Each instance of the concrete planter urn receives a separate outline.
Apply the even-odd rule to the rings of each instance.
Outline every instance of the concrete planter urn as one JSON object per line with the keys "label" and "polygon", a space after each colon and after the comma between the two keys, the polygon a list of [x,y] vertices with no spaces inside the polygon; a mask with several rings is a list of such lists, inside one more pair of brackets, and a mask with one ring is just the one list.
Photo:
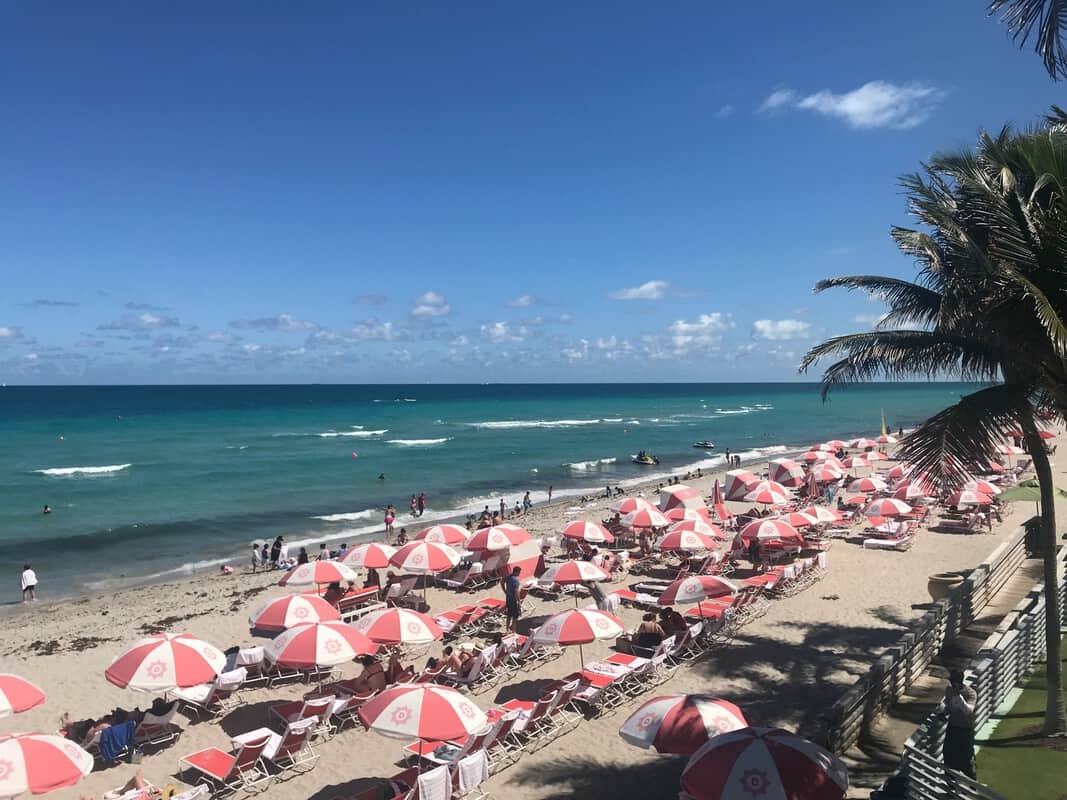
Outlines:
{"label": "concrete planter urn", "polygon": [[952,591],[960,586],[965,578],[961,575],[956,573],[937,573],[929,577],[927,588],[932,600],[936,602],[946,596]]}

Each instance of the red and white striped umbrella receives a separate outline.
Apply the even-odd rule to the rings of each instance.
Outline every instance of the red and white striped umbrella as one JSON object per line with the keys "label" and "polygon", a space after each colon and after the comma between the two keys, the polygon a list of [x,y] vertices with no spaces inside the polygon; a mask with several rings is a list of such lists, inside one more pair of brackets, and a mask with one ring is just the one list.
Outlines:
{"label": "red and white striped umbrella", "polygon": [[764,519],[751,521],[743,528],[740,535],[743,542],[747,545],[754,539],[762,541],[775,539],[786,540],[791,540],[799,543],[803,542],[803,537],[795,528],[783,521],[775,519]]}
{"label": "red and white striped umbrella", "polygon": [[611,509],[621,515],[625,515],[637,510],[644,508],[656,508],[652,503],[642,498],[632,497],[626,497],[611,506]]}
{"label": "red and white striped umbrella", "polygon": [[909,513],[913,510],[911,506],[901,500],[893,498],[881,498],[873,501],[868,505],[864,511],[865,516],[870,517],[888,517],[901,516]]}
{"label": "red and white striped umbrella", "polygon": [[660,496],[660,509],[665,511],[678,507],[698,509],[706,507],[701,493],[695,488],[685,485],[677,485],[662,490]]}
{"label": "red and white striped umbrella", "polygon": [[414,540],[434,542],[454,547],[461,545],[465,545],[470,535],[466,528],[453,524],[440,524],[423,529],[415,535]]}
{"label": "red and white striped umbrella", "polygon": [[267,632],[280,632],[298,624],[309,622],[334,621],[340,619],[340,612],[320,596],[313,594],[298,594],[279,597],[269,601],[258,608],[249,616],[249,628]]}
{"label": "red and white striped umbrella", "polygon": [[888,455],[879,451],[871,451],[864,454],[864,455],[869,462],[885,461],[890,459]]}
{"label": "red and white striped umbrella", "polygon": [[807,508],[803,509],[804,513],[815,518],[818,524],[826,524],[838,522],[844,518],[843,514],[835,509],[823,506],[812,506]]}
{"label": "red and white striped umbrella", "polygon": [[716,478],[713,485],[711,497],[711,503],[714,505],[721,505],[724,501],[723,492],[718,479]]}
{"label": "red and white striped umbrella", "polygon": [[588,581],[600,581],[611,580],[608,572],[591,562],[576,560],[568,560],[553,565],[540,576],[539,581],[545,584],[576,584]]}
{"label": "red and white striped umbrella", "polygon": [[723,532],[721,528],[713,523],[709,522],[690,520],[684,520],[670,526],[669,532],[691,531],[716,540],[725,541],[729,536]]}
{"label": "red and white striped umbrella", "polygon": [[195,686],[211,681],[225,668],[226,655],[217,648],[191,635],[161,633],[140,640],[130,645],[113,660],[105,672],[106,679],[114,685],[139,691],[160,692]]}
{"label": "red and white striped umbrella", "polygon": [[0,798],[12,798],[27,792],[36,795],[43,794],[75,785],[93,769],[94,759],[92,755],[72,741],[58,735],[34,733],[23,733],[11,735],[0,736]]}
{"label": "red and white striped umbrella", "polygon": [[768,471],[770,479],[786,487],[796,488],[802,485],[806,477],[803,467],[797,462],[791,459],[775,459],[768,462]]}
{"label": "red and white striped umbrella", "polygon": [[848,445],[849,449],[867,449],[876,447],[878,443],[872,439],[866,438],[858,438],[849,442]]}
{"label": "red and white striped umbrella", "polygon": [[756,485],[760,483],[760,479],[750,471],[740,469],[727,472],[725,476],[724,492],[726,500],[743,500],[745,495]]}
{"label": "red and white striped umbrella", "polygon": [[835,452],[838,448],[834,447],[829,443],[817,443],[809,446],[809,452]]}
{"label": "red and white striped umbrella", "polygon": [[46,698],[42,690],[29,681],[17,675],[4,673],[0,675],[0,719],[15,713],[21,713],[32,709],[43,704]]}
{"label": "red and white striped umbrella", "polygon": [[342,622],[321,622],[317,623],[304,623],[293,627],[280,634],[265,647],[265,655],[267,660],[282,667],[292,669],[309,669],[335,666],[354,660],[357,656],[375,653],[377,647],[370,639],[350,625]]}
{"label": "red and white striped umbrella", "polygon": [[870,467],[871,463],[866,454],[849,457],[840,462],[843,468],[848,469],[854,469]]}
{"label": "red and white striped umbrella", "polygon": [[807,511],[802,510],[800,511],[795,511],[780,515],[776,518],[788,523],[795,528],[802,528],[818,524],[818,519],[812,515],[808,514]]}
{"label": "red and white striped umbrella", "polygon": [[994,484],[988,481],[980,479],[974,479],[964,484],[961,488],[962,490],[976,492],[992,496],[1000,494],[1002,490]]}
{"label": "red and white striped umbrella", "polygon": [[616,537],[602,525],[596,522],[579,520],[567,524],[559,531],[564,538],[595,544],[612,543]]}
{"label": "red and white striped umbrella", "polygon": [[980,492],[962,490],[958,490],[951,494],[944,500],[944,504],[949,506],[972,505],[988,505],[993,501],[991,496]]}
{"label": "red and white striped umbrella", "polygon": [[869,501],[869,497],[864,494],[855,494],[857,495],[846,496],[841,501],[842,505],[852,507],[861,507],[866,505]]}
{"label": "red and white striped umbrella", "polygon": [[886,474],[887,478],[894,480],[906,479],[914,469],[912,465],[905,462],[900,462],[892,467]]}
{"label": "red and white striped umbrella", "polygon": [[618,618],[608,613],[594,609],[583,609],[575,608],[566,610],[550,617],[538,628],[533,631],[531,635],[535,642],[541,644],[554,644],[562,646],[587,644],[597,640],[616,638],[624,632],[624,625]]}
{"label": "red and white striped umbrella", "polygon": [[672,582],[660,595],[657,601],[659,605],[668,606],[676,604],[687,604],[698,603],[704,600],[736,594],[739,588],[736,584],[724,578],[716,576],[690,576]]}
{"label": "red and white striped umbrella", "polygon": [[694,800],[843,800],[849,784],[847,768],[837,757],[816,744],[783,730],[749,727],[717,736],[711,739],[692,755],[681,776],[681,787]]}
{"label": "red and white striped umbrella", "polygon": [[397,550],[391,558],[389,563],[402,571],[411,574],[427,574],[436,573],[448,570],[456,566],[460,560],[460,554],[450,546],[427,541],[411,542]]}
{"label": "red and white striped umbrella", "polygon": [[504,550],[530,540],[530,535],[526,530],[517,526],[507,525],[499,525],[480,529],[474,533],[468,541],[466,546],[469,551],[495,551]]}
{"label": "red and white striped umbrella", "polygon": [[462,739],[485,727],[488,721],[485,713],[474,704],[467,696],[452,688],[427,683],[423,684],[401,684],[386,688],[361,706],[358,713],[364,725],[382,735],[392,738],[442,741]]}
{"label": "red and white striped umbrella", "polygon": [[984,470],[978,470],[981,471],[993,473],[1000,473],[1004,471],[1004,466],[997,462],[998,461],[990,461],[986,462]]}
{"label": "red and white striped umbrella", "polygon": [[1055,438],[1055,433],[1045,430],[1041,430],[1038,434],[1041,439],[1047,440]]}
{"label": "red and white striped umbrella", "polygon": [[785,504],[789,499],[789,495],[785,487],[773,481],[762,481],[745,494],[744,499],[747,502],[769,505],[778,505]]}
{"label": "red and white striped umbrella", "polygon": [[846,444],[843,440],[837,439],[831,439],[824,443],[827,446],[836,452],[838,450],[846,448]]}
{"label": "red and white striped umbrella", "polygon": [[621,520],[621,524],[625,527],[632,529],[639,528],[659,528],[668,526],[671,521],[659,511],[654,508],[639,509],[624,516]]}
{"label": "red and white striped umbrella", "polygon": [[434,620],[426,614],[402,608],[386,608],[363,615],[351,623],[351,627],[360,632],[373,642],[383,645],[421,645],[442,639],[443,632]]}
{"label": "red and white striped umbrella", "polygon": [[800,457],[800,460],[809,463],[813,463],[823,461],[826,457],[830,455],[829,451],[809,450]]}
{"label": "red and white striped umbrella", "polygon": [[827,483],[839,480],[843,477],[843,473],[837,468],[825,464],[813,467],[812,474],[818,483]]}
{"label": "red and white striped umbrella", "polygon": [[716,548],[716,541],[714,537],[691,530],[677,530],[673,529],[656,542],[655,547],[664,552],[694,552],[706,550],[712,550]]}
{"label": "red and white striped umbrella", "polygon": [[734,704],[710,695],[695,694],[689,695],[679,694],[653,698],[642,705],[621,725],[619,732],[621,737],[630,744],[646,749],[652,747],[663,754],[691,755],[712,737],[743,728],[748,724],[741,710]]}
{"label": "red and white striped umbrella", "polygon": [[887,434],[883,434],[876,438],[876,442],[879,444],[895,444],[898,442],[897,438],[891,435]]}
{"label": "red and white striped umbrella", "polygon": [[887,484],[881,479],[875,476],[860,478],[853,481],[848,485],[848,491],[856,493],[870,493],[883,491],[887,488]]}
{"label": "red and white striped umbrella", "polygon": [[709,510],[705,507],[694,509],[679,506],[665,511],[664,514],[668,519],[675,522],[686,520],[697,520],[710,521],[711,517]]}
{"label": "red and white striped umbrella", "polygon": [[1023,449],[1010,445],[1002,445],[996,449],[1001,454],[1014,456],[1026,453]]}
{"label": "red and white striped umbrella", "polygon": [[349,549],[341,560],[345,565],[353,569],[382,569],[389,566],[391,557],[396,553],[396,548],[380,543],[368,543]]}
{"label": "red and white striped umbrella", "polygon": [[893,497],[898,500],[907,501],[919,499],[928,495],[921,482],[913,481],[905,481],[896,487],[893,493]]}
{"label": "red and white striped umbrella", "polygon": [[355,581],[358,577],[351,567],[344,563],[328,560],[320,560],[297,565],[278,581],[279,585],[297,586],[318,585],[340,582]]}

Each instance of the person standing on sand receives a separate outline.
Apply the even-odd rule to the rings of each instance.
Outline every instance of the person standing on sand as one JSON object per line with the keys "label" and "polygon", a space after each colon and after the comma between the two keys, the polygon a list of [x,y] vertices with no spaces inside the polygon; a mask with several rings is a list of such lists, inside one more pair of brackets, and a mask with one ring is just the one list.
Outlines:
{"label": "person standing on sand", "polygon": [[518,621],[521,615],[521,606],[519,598],[521,568],[516,566],[512,570],[511,574],[502,579],[502,583],[506,604],[506,632],[514,632]]}
{"label": "person standing on sand", "polygon": [[32,601],[36,601],[36,586],[38,582],[37,576],[29,563],[25,563],[21,578],[21,583],[23,603]]}
{"label": "person standing on sand", "polygon": [[963,671],[957,669],[950,672],[949,685],[944,698],[944,708],[948,719],[943,750],[943,758],[945,765],[966,775],[973,780],[977,780],[974,764],[974,713],[977,696],[976,692],[965,684]]}
{"label": "person standing on sand", "polygon": [[278,536],[272,544],[270,552],[270,563],[271,567],[276,569],[281,555],[283,536]]}
{"label": "person standing on sand", "polygon": [[527,513],[532,506],[532,502],[529,491],[526,491],[523,498],[522,503],[523,513]]}
{"label": "person standing on sand", "polygon": [[549,503],[551,503],[553,491],[553,486],[549,485],[547,492],[547,499]]}

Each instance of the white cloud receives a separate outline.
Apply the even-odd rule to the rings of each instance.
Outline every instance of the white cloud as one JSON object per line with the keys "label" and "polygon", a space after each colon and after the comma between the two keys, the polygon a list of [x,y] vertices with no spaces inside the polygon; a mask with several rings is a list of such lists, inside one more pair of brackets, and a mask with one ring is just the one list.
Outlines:
{"label": "white cloud", "polygon": [[177,327],[181,324],[176,317],[164,316],[147,311],[140,314],[129,314],[105,324],[99,325],[97,330],[112,330],[143,331]]}
{"label": "white cloud", "polygon": [[863,324],[873,328],[880,324],[888,315],[888,312],[880,314],[858,314],[854,316],[852,321],[858,324]]}
{"label": "white cloud", "polygon": [[725,104],[718,109],[714,114],[714,117],[719,119],[728,117],[733,114],[734,109],[731,104]]}
{"label": "white cloud", "polygon": [[469,338],[463,334],[459,334],[449,343],[454,347],[458,347],[465,346],[469,344]]}
{"label": "white cloud", "polygon": [[431,318],[448,315],[452,309],[444,296],[432,291],[428,291],[416,299],[415,303],[411,311],[411,316],[419,318]]}
{"label": "white cloud", "polygon": [[613,335],[606,338],[597,338],[595,344],[598,350],[612,350],[616,348],[618,344],[617,338]]}
{"label": "white cloud", "polygon": [[314,322],[297,319],[292,315],[285,312],[276,316],[251,319],[242,319],[233,321],[229,324],[232,328],[272,331],[297,331],[318,330],[320,326]]}
{"label": "white cloud", "polygon": [[20,327],[6,326],[0,326],[0,341],[7,342],[13,341],[22,338],[22,331]]}
{"label": "white cloud", "polygon": [[676,320],[668,329],[672,342],[677,350],[683,351],[692,346],[698,346],[702,347],[717,344],[721,341],[723,333],[735,327],[735,323],[730,315],[719,312],[713,312],[700,315],[697,319],[691,322],[684,320]]}
{"label": "white cloud", "polygon": [[391,322],[380,322],[374,318],[357,322],[350,331],[351,339],[355,341],[394,341],[409,338],[408,331],[397,327]]}
{"label": "white cloud", "polygon": [[944,97],[944,91],[928,84],[914,83],[899,85],[884,81],[871,81],[851,91],[838,93],[825,89],[809,95],[802,95],[788,89],[780,89],[771,93],[759,108],[763,112],[773,112],[787,109],[809,111],[842,120],[851,127],[863,129],[885,128],[896,129],[909,129],[921,124],[930,117]]}
{"label": "white cloud", "polygon": [[481,325],[480,329],[483,336],[490,341],[495,343],[523,341],[531,336],[533,332],[529,327],[522,325],[514,327],[503,321],[498,321],[493,323]]}
{"label": "white cloud", "polygon": [[585,359],[588,353],[589,347],[589,341],[585,339],[580,339],[577,343],[561,349],[561,354],[565,360],[573,363]]}
{"label": "white cloud", "polygon": [[511,307],[521,308],[530,307],[537,303],[537,299],[535,296],[528,294],[523,294],[507,301],[507,305]]}
{"label": "white cloud", "polygon": [[559,315],[559,322],[563,324],[570,324],[573,320],[573,315],[569,313],[565,312]]}
{"label": "white cloud", "polygon": [[609,293],[610,298],[616,300],[657,300],[663,298],[668,287],[668,282],[661,280],[652,280],[644,283],[639,286],[620,289]]}
{"label": "white cloud", "polygon": [[238,336],[225,331],[210,331],[202,335],[203,340],[213,343],[230,344],[234,344],[240,340]]}
{"label": "white cloud", "polygon": [[753,338],[779,341],[803,338],[809,334],[811,327],[810,323],[794,319],[772,320],[756,320],[753,324],[752,334]]}

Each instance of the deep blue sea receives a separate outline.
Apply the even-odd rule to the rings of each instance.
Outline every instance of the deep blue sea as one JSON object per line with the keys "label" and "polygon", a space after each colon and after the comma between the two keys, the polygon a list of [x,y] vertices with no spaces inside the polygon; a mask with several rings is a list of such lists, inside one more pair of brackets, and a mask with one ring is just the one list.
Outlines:
{"label": "deep blue sea", "polygon": [[[836,392],[823,404],[817,384],[792,384],[292,386],[168,387],[0,387],[0,580],[15,586],[23,561],[33,562],[46,595],[109,588],[129,579],[177,575],[230,560],[244,564],[250,541],[282,534],[293,544],[348,540],[380,533],[383,506],[396,503],[405,525],[410,494],[425,491],[429,499],[425,522],[497,505],[502,496],[511,508],[527,489],[538,502],[551,484],[557,497],[665,474],[694,465],[717,466],[726,447],[753,462],[824,439],[878,432],[882,409],[891,428],[910,427],[976,387],[964,384],[873,384]],[[660,467],[633,466],[631,458],[640,448],[659,456]],[[717,443],[714,453],[693,449],[692,442],[707,438]]]}

